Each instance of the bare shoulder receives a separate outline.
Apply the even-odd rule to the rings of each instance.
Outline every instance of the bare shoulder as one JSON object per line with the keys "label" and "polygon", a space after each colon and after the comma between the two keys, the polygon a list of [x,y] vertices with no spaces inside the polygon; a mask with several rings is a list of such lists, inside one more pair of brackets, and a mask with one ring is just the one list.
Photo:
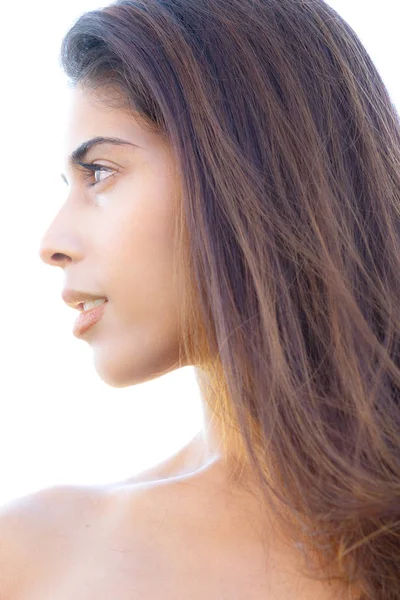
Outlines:
{"label": "bare shoulder", "polygon": [[106,500],[106,488],[74,485],[54,485],[13,499],[0,506],[0,521],[1,527],[0,534],[2,539],[14,539],[16,544],[20,538],[24,540],[32,536],[45,534],[49,530],[53,531],[72,519],[82,518],[101,509]]}
{"label": "bare shoulder", "polygon": [[48,558],[58,541],[68,538],[67,532],[70,525],[80,523],[84,520],[89,521],[94,514],[98,514],[104,500],[104,496],[99,489],[90,487],[66,485],[55,485],[11,500],[0,506],[0,600],[13,600],[22,586],[34,578],[40,564],[43,560]]}

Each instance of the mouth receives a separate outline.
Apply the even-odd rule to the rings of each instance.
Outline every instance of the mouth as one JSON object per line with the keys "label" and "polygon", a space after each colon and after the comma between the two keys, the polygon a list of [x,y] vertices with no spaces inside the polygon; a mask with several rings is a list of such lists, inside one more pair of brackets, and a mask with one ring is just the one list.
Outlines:
{"label": "mouth", "polygon": [[103,299],[99,299],[92,301],[82,302],[76,306],[77,309],[82,312],[86,312],[104,304],[108,302],[108,298],[101,298]]}
{"label": "mouth", "polygon": [[80,314],[75,322],[73,331],[74,335],[78,337],[82,335],[99,321],[100,321],[105,311],[106,305],[108,301],[99,303],[95,306],[86,310],[80,309]]}

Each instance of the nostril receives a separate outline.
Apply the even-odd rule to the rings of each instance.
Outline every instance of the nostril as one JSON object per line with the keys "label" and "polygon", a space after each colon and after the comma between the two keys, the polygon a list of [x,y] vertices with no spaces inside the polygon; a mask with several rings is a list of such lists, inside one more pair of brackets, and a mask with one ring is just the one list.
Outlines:
{"label": "nostril", "polygon": [[67,256],[61,253],[56,253],[52,255],[51,259],[54,260],[59,261],[57,260],[62,260]]}

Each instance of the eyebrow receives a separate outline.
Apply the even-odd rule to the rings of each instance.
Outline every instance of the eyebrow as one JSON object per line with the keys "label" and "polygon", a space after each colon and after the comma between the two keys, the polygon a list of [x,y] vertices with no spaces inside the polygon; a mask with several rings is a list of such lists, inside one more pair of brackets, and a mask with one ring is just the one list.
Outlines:
{"label": "eyebrow", "polygon": [[[111,144],[117,146],[130,145],[134,147],[140,147],[133,143],[123,139],[115,137],[110,137],[98,136],[88,140],[84,142],[77,148],[72,152],[68,159],[68,162],[70,166],[79,165],[81,161],[83,161],[90,149],[98,145],[105,144]],[[61,177],[64,182],[68,184],[67,178],[63,172],[61,175]]]}

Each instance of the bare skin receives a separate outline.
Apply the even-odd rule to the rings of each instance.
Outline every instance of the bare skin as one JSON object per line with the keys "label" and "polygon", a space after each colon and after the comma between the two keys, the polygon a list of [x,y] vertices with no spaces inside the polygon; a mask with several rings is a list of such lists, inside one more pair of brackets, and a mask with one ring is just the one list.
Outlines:
{"label": "bare skin", "polygon": [[[300,574],[301,553],[280,536],[272,516],[262,521],[258,495],[232,488],[228,480],[228,461],[235,457],[236,440],[232,434],[227,455],[222,449],[220,431],[208,407],[204,404],[203,429],[188,446],[156,467],[125,481],[91,488],[63,487],[40,494],[23,508],[8,528],[21,542],[14,562],[10,560],[10,594],[4,600],[111,600],[179,600],[186,598],[193,600],[342,600],[351,596],[329,584],[310,580]],[[67,125],[66,158],[83,142],[98,136],[120,137],[136,146],[95,146],[83,160],[113,169],[99,174],[96,187],[88,187],[94,176],[85,179],[83,172],[66,159],[64,177],[68,185],[68,198],[41,240],[40,256],[47,264],[64,269],[65,286],[109,298],[104,318],[84,335],[93,348],[96,371],[109,386],[122,387],[143,383],[188,364],[179,358],[179,295],[172,279],[174,261],[173,222],[179,183],[176,179],[172,154],[160,137],[145,130],[132,115],[122,110],[110,110],[105,103],[79,87],[71,92],[71,110]]]}
{"label": "bare skin", "polygon": [[14,527],[8,526],[8,532],[19,538],[19,555],[13,566],[11,592],[3,596],[4,600],[69,600],[76,597],[85,600],[153,600],[157,598],[176,600],[187,598],[194,600],[355,600],[359,597],[332,583],[313,581],[300,573],[301,558],[297,549],[282,537],[272,521],[260,528],[258,499],[229,491],[219,461],[190,473],[186,470],[187,460],[198,452],[197,438],[171,459],[129,480],[102,486],[80,487],[59,486],[39,492],[36,498],[13,515]]}

